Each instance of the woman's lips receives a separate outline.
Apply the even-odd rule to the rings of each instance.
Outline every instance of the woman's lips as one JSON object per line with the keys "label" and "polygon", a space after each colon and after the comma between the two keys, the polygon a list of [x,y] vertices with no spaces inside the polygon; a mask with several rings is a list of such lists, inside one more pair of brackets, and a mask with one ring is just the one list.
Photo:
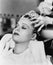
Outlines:
{"label": "woman's lips", "polygon": [[14,35],[19,35],[19,34],[15,32]]}

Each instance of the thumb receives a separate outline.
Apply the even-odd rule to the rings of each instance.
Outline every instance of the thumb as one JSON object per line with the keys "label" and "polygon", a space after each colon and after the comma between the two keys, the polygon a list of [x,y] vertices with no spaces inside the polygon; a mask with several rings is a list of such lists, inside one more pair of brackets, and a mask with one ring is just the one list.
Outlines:
{"label": "thumb", "polygon": [[8,43],[6,43],[6,46],[4,50],[8,51],[9,49],[10,44]]}
{"label": "thumb", "polygon": [[2,55],[4,55],[8,54],[9,48],[9,43],[6,43],[5,47],[3,51]]}
{"label": "thumb", "polygon": [[38,33],[44,26],[44,24],[42,25],[41,26],[38,30]]}
{"label": "thumb", "polygon": [[5,47],[4,51],[5,50],[9,50],[10,43],[8,42],[12,39],[11,38],[6,42]]}

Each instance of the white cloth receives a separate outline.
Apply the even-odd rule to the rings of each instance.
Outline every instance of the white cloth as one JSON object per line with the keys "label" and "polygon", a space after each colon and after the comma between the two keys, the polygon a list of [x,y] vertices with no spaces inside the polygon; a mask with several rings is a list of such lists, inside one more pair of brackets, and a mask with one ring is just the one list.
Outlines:
{"label": "white cloth", "polygon": [[[12,38],[12,34],[8,34],[4,35],[5,36],[1,39],[0,44],[0,65],[52,65],[50,61],[47,59],[46,58],[45,52],[44,49],[44,45],[42,41],[41,42],[35,41],[37,40],[33,41],[30,41],[30,43],[28,49],[23,52],[24,53],[18,54],[14,54],[11,49],[10,51],[7,50],[9,46],[9,43],[11,45],[10,42],[11,44],[12,42],[13,46],[11,46],[12,48],[12,50],[14,46],[14,42],[13,42]],[[4,49],[5,45],[6,47],[7,46],[5,50]],[[7,44],[8,45],[6,45],[6,44]]]}

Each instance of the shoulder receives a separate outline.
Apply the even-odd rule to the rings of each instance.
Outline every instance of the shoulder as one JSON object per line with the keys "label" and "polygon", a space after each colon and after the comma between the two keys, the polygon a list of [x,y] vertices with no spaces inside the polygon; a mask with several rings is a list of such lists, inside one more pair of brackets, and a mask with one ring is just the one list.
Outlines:
{"label": "shoulder", "polygon": [[44,46],[44,42],[42,41],[38,41],[38,45]]}
{"label": "shoulder", "polygon": [[40,45],[38,46],[43,46],[44,45],[43,41],[39,41],[35,40],[36,41],[30,41],[30,45],[35,46]]}
{"label": "shoulder", "polygon": [[31,48],[36,49],[40,49],[44,48],[44,44],[43,41],[38,41],[34,40],[36,41],[31,41],[29,47],[29,48],[33,49]]}

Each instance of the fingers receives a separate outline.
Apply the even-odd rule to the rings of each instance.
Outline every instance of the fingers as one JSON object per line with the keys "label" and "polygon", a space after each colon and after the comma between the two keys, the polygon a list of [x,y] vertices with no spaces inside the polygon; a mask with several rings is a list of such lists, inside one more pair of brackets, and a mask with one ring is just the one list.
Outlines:
{"label": "fingers", "polygon": [[43,22],[45,21],[39,21],[37,25],[36,23],[34,27],[37,27],[45,23]]}
{"label": "fingers", "polygon": [[44,25],[43,21],[40,21],[39,23],[34,26],[36,27],[40,26],[38,30],[38,33],[44,26]]}
{"label": "fingers", "polygon": [[[38,32],[44,27],[44,21],[42,16],[39,16],[36,20],[34,20],[35,19],[35,17],[32,20],[34,21],[32,23],[35,23],[35,26],[34,27],[39,27]],[[39,26],[40,26],[40,27]]]}
{"label": "fingers", "polygon": [[32,23],[31,24],[35,23],[33,24],[37,24],[41,21],[39,19],[33,19],[37,21],[30,22]]}
{"label": "fingers", "polygon": [[32,10],[28,12],[23,16],[27,15],[31,15],[30,16],[35,14],[35,12],[36,11]]}
{"label": "fingers", "polygon": [[36,25],[37,22],[41,22],[42,21],[44,17],[40,16],[38,18],[34,17],[30,20],[34,22],[32,22],[30,23],[35,23]]}
{"label": "fingers", "polygon": [[2,55],[9,55],[12,51],[14,49],[8,49],[10,48],[10,44],[8,43],[6,43],[6,46],[4,50],[3,51]]}
{"label": "fingers", "polygon": [[44,23],[38,30],[38,32],[44,27]]}
{"label": "fingers", "polygon": [[8,51],[10,46],[9,42],[11,39],[11,38],[5,43],[5,47],[4,50]]}
{"label": "fingers", "polygon": [[10,47],[9,43],[6,43],[5,49],[4,50],[8,51],[9,49],[9,45]]}
{"label": "fingers", "polygon": [[33,10],[30,11],[26,14],[33,15],[35,14],[35,11]]}

